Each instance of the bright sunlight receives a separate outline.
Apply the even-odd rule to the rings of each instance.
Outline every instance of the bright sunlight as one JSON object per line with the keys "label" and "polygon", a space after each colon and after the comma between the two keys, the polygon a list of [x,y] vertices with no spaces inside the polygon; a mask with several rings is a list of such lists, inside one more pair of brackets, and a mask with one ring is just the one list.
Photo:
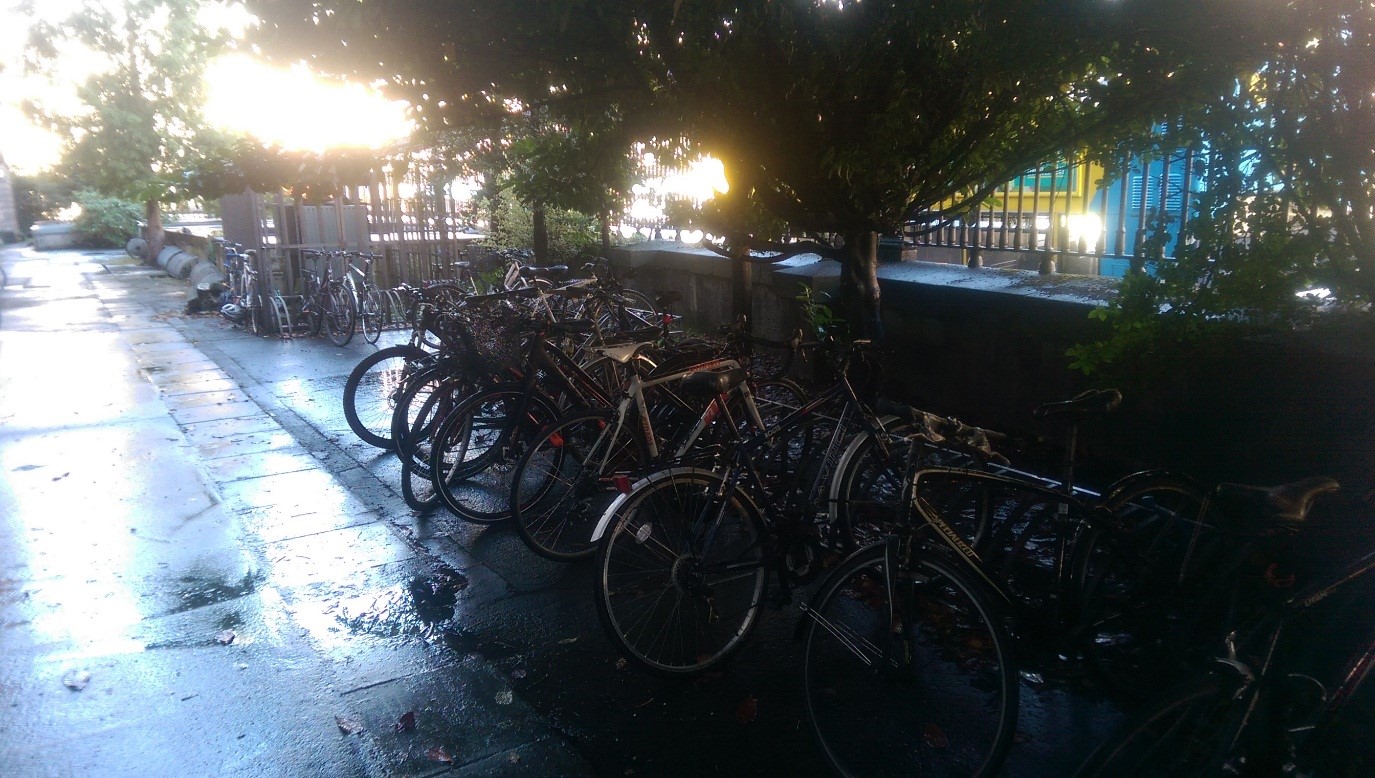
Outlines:
{"label": "bright sunlight", "polygon": [[377,91],[361,85],[328,81],[316,76],[303,66],[281,69],[258,62],[245,55],[230,55],[214,61],[206,75],[207,103],[205,107],[207,120],[224,129],[240,132],[289,149],[318,151],[338,147],[381,147],[407,138],[413,128],[402,102],[385,100]]}

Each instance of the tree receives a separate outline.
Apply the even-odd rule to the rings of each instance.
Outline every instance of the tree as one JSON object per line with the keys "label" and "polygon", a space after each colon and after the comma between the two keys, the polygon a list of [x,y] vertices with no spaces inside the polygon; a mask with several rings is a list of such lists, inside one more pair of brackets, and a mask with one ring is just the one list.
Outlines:
{"label": "tree", "polygon": [[[1285,4],[1289,45],[1272,47],[1256,69],[1233,81],[1155,135],[1109,151],[1120,158],[1124,151],[1157,159],[1180,148],[1194,148],[1203,191],[1193,197],[1183,240],[1171,262],[1158,263],[1150,273],[1138,272],[1124,282],[1117,300],[1099,313],[1112,327],[1112,337],[1071,350],[1074,366],[1121,382],[1125,369],[1143,373],[1154,362],[1177,362],[1178,355],[1225,343],[1228,335],[1295,326],[1311,321],[1315,298],[1298,293],[1321,288],[1326,305],[1367,312],[1375,299],[1375,119],[1372,77],[1375,72],[1375,9],[1361,0],[1309,0]],[[1175,238],[1161,226],[1146,238],[1156,253]]]}
{"label": "tree", "polygon": [[757,201],[800,233],[839,234],[847,295],[870,334],[879,334],[876,234],[895,229],[911,211],[939,208],[950,218],[986,198],[1002,182],[1053,155],[1133,128],[1187,105],[1244,64],[1266,37],[1233,2],[1049,0],[802,2],[665,3],[630,0],[516,0],[500,3],[414,0],[403,7],[338,0],[274,2],[250,2],[265,23],[260,40],[267,50],[309,57],[326,70],[384,79],[429,127],[467,125],[504,110],[511,99],[573,117],[614,109],[631,137],[688,137],[694,148],[722,159],[737,202]]}
{"label": "tree", "polygon": [[102,57],[105,67],[78,86],[76,96],[82,110],[67,113],[53,103],[31,100],[25,105],[31,117],[67,140],[59,170],[76,190],[83,188],[144,203],[149,256],[156,256],[163,242],[160,203],[194,196],[186,188],[183,173],[204,156],[205,149],[224,145],[207,126],[200,111],[203,71],[209,60],[226,45],[226,37],[203,27],[198,18],[199,0],[127,0],[117,5],[86,0],[79,12],[60,24],[34,23],[25,52],[26,71],[55,80],[73,46]]}

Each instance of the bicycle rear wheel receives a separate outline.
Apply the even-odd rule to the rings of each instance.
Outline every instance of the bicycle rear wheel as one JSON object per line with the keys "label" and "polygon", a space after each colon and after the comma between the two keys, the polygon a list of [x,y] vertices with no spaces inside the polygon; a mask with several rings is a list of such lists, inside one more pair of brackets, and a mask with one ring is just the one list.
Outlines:
{"label": "bicycle rear wheel", "polygon": [[1142,479],[1127,488],[1111,491],[1104,507],[1113,515],[1113,527],[1099,527],[1085,533],[1076,544],[1074,566],[1079,581],[1080,603],[1079,632],[1086,654],[1101,677],[1116,689],[1143,698],[1178,680],[1201,648],[1216,645],[1221,636],[1209,630],[1220,623],[1197,623],[1180,617],[1198,608],[1199,594],[1209,591],[1213,569],[1224,569],[1212,553],[1214,536],[1199,523],[1203,494],[1189,481],[1165,476]]}
{"label": "bicycle rear wheel", "polygon": [[357,312],[354,298],[347,287],[340,285],[329,289],[326,320],[325,324],[330,341],[340,347],[346,346],[352,339],[357,328]]}
{"label": "bicycle rear wheel", "polygon": [[1205,776],[1235,774],[1267,774],[1253,765],[1246,765],[1234,752],[1255,702],[1255,689],[1248,690],[1238,695],[1235,681],[1210,674],[1176,688],[1158,702],[1129,721],[1112,736],[1097,747],[1075,773],[1076,778],[1135,776]]}
{"label": "bicycle rear wheel", "polygon": [[808,721],[831,765],[842,775],[986,775],[996,773],[1013,741],[1018,710],[1019,689],[1010,636],[1003,627],[996,603],[964,571],[938,558],[916,559],[894,570],[887,542],[858,551],[824,581],[806,618],[803,683]]}
{"label": "bicycle rear wheel", "polygon": [[760,615],[767,575],[763,545],[765,532],[755,507],[739,489],[718,498],[721,476],[708,470],[675,469],[651,476],[647,483],[631,495],[599,542],[595,599],[605,631],[615,646],[629,661],[654,674],[672,677],[697,674],[719,665],[741,648]]}

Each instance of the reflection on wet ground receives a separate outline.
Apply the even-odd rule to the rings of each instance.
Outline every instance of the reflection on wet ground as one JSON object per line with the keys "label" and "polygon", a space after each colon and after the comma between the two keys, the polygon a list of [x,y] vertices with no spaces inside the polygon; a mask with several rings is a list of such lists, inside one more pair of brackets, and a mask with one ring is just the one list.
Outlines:
{"label": "reflection on wet ground", "polygon": [[[591,600],[592,570],[536,559],[507,526],[476,527],[444,513],[416,516],[401,501],[396,459],[353,438],[338,403],[345,375],[372,348],[360,342],[341,350],[317,341],[253,338],[214,317],[181,317],[184,288],[168,279],[122,274],[94,285],[102,306],[76,295],[55,309],[30,304],[12,321],[5,291],[0,376],[0,678],[0,688],[17,702],[17,720],[0,720],[0,763],[41,774],[55,732],[89,746],[79,764],[131,768],[149,753],[181,757],[171,773],[430,774],[456,764],[469,774],[825,774],[802,717],[795,605],[766,615],[744,651],[721,671],[682,681],[650,678],[627,666],[607,643]],[[1022,727],[1009,772],[1028,775],[1065,773],[1112,720],[1101,703],[1064,684],[1026,681]],[[4,367],[62,349],[90,360],[31,382]],[[59,714],[46,709],[53,686],[70,669],[92,673],[86,690],[66,693]],[[53,320],[80,312],[74,347]],[[347,735],[339,719],[359,725]]]}

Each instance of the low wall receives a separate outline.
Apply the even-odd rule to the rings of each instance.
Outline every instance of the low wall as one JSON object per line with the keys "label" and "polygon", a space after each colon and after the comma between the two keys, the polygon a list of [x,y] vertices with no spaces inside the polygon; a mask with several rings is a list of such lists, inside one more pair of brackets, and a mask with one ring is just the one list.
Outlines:
{"label": "low wall", "polygon": [[[1179,468],[1209,482],[1223,480],[1274,483],[1315,474],[1331,474],[1348,484],[1348,494],[1375,487],[1375,406],[1366,396],[1375,380],[1374,330],[1335,325],[1281,337],[1247,339],[1223,355],[1181,364],[1177,373],[1142,387],[1124,387],[1124,410],[1084,430],[1086,452],[1100,463],[1100,478],[1144,466]],[[1115,295],[1114,279],[918,262],[893,262],[879,266],[888,351],[886,394],[923,408],[1024,437],[1059,434],[1032,419],[1031,410],[1040,403],[1067,397],[1089,386],[1085,377],[1068,369],[1067,348],[1105,334],[1105,325],[1087,315]],[[675,290],[684,294],[678,310],[693,327],[708,331],[729,319],[731,291],[730,261],[708,252],[668,242],[649,242],[616,251],[617,265],[638,267],[631,282],[643,291]],[[813,257],[797,257],[782,267],[755,266],[753,307],[756,332],[765,337],[781,338],[798,325],[795,297],[801,285],[827,292],[838,286],[839,266]]]}

